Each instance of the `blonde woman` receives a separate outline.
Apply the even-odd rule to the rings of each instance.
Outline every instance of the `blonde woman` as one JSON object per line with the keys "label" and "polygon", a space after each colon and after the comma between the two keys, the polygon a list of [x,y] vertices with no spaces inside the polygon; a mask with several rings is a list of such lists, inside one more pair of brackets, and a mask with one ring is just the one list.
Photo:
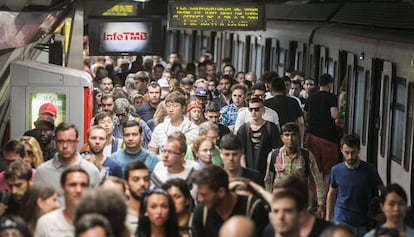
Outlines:
{"label": "blonde woman", "polygon": [[39,144],[35,138],[33,137],[27,136],[23,136],[19,138],[19,142],[21,142],[25,147],[26,155],[23,159],[25,163],[29,164],[34,169],[36,169],[44,162],[43,155],[42,151]]}
{"label": "blonde woman", "polygon": [[168,115],[164,100],[163,101],[159,103],[152,119],[148,120],[147,124],[150,128],[153,131],[156,126],[164,121],[164,120]]}

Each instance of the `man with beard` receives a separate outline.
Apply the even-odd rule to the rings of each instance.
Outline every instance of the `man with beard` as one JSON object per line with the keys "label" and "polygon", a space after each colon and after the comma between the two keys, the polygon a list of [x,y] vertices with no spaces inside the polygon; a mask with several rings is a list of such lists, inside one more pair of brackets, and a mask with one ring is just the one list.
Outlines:
{"label": "man with beard", "polygon": [[122,170],[118,163],[114,161],[110,158],[105,156],[103,152],[106,142],[106,132],[104,128],[100,126],[93,126],[89,128],[87,133],[88,137],[87,144],[88,142],[89,150],[90,154],[86,155],[84,158],[92,162],[100,168],[100,172],[102,180],[108,176],[114,176],[122,178]]}
{"label": "man with beard", "polygon": [[34,236],[39,237],[74,236],[74,224],[73,222],[76,209],[81,197],[82,193],[88,189],[89,183],[89,177],[87,172],[79,166],[75,165],[64,170],[60,178],[60,187],[64,197],[65,208],[55,210],[46,214],[39,219],[36,226],[36,230]]}
{"label": "man with beard", "polygon": [[53,138],[53,134],[55,127],[55,121],[53,117],[45,114],[40,116],[39,117],[34,123],[35,127],[35,137],[37,141],[38,141],[42,151],[44,161],[46,162],[54,157],[56,153],[56,146],[55,142]]}
{"label": "man with beard", "polygon": [[229,105],[231,101],[231,94],[230,89],[233,83],[233,80],[231,76],[227,75],[222,75],[219,81],[220,95],[216,98],[214,100],[218,105],[220,109],[227,105]]}
{"label": "man with beard", "polygon": [[235,215],[244,215],[250,218],[254,221],[256,228],[254,236],[261,236],[263,229],[269,222],[268,213],[262,201],[251,196],[241,196],[229,191],[229,178],[225,170],[218,166],[210,165],[203,169],[194,173],[191,178],[191,181],[198,186],[198,194],[197,199],[199,203],[195,209],[192,225],[193,233],[193,237],[218,237],[219,230],[225,220]]}
{"label": "man with beard", "polygon": [[126,220],[128,228],[130,229],[131,233],[135,233],[136,229],[137,229],[138,221],[137,217],[139,216],[141,204],[141,197],[142,193],[149,189],[150,185],[150,170],[146,167],[144,163],[138,160],[134,160],[129,162],[125,167],[124,175],[128,189],[129,193],[128,204],[127,202],[128,207],[127,220]]}
{"label": "man with beard", "polygon": [[[20,210],[21,205],[24,197],[30,185],[30,181],[32,177],[32,170],[30,166],[21,160],[15,161],[7,167],[4,173],[4,176],[9,188],[9,191],[2,191],[1,196],[3,203],[0,203],[0,215],[18,215]],[[8,196],[8,198],[5,197]]]}
{"label": "man with beard", "polygon": [[135,121],[131,120],[127,121],[123,128],[123,140],[125,148],[118,151],[112,154],[111,159],[117,161],[121,167],[123,171],[125,171],[125,167],[128,162],[132,160],[139,160],[143,162],[147,166],[149,170],[153,170],[158,161],[157,157],[153,154],[149,152],[141,146],[141,142],[143,135],[142,129]]}
{"label": "man with beard", "polygon": [[40,166],[38,168],[35,175],[35,182],[42,182],[52,187],[61,195],[61,184],[59,183],[59,179],[64,171],[69,167],[77,165],[79,166],[87,172],[89,176],[88,183],[92,186],[97,186],[100,181],[100,176],[99,171],[96,166],[84,160],[82,156],[76,151],[77,146],[79,142],[79,133],[74,124],[62,122],[56,127],[55,136],[57,152],[54,158],[44,163]]}
{"label": "man with beard", "polygon": [[361,161],[359,157],[360,145],[360,138],[354,135],[346,135],[341,139],[340,146],[344,161],[332,167],[329,180],[329,190],[327,195],[326,218],[327,221],[333,221],[336,223],[344,223],[353,227],[356,232],[358,237],[363,236],[367,232],[369,200],[372,194],[379,189],[382,193],[385,189],[382,181],[375,167],[365,161]]}

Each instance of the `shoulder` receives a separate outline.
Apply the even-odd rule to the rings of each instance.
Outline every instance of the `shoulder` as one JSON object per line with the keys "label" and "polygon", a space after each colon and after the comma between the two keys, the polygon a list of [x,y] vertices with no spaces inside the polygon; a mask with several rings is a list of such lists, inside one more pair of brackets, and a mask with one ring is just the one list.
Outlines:
{"label": "shoulder", "polygon": [[54,210],[48,213],[41,216],[38,220],[38,225],[47,225],[51,222],[62,217],[63,217],[63,210],[64,209],[60,208],[56,210]]}

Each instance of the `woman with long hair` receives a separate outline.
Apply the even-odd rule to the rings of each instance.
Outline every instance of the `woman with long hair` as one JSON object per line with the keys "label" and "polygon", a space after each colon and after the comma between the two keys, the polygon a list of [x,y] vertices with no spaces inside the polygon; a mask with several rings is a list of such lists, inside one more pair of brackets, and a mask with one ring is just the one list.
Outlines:
{"label": "woman with long hair", "polygon": [[44,162],[43,155],[42,151],[38,142],[34,137],[27,136],[23,136],[19,138],[19,142],[20,142],[25,145],[25,150],[27,155],[23,159],[25,163],[29,164],[32,168],[36,169],[38,167]]}
{"label": "woman with long hair", "polygon": [[159,103],[152,119],[148,120],[147,124],[150,128],[153,131],[156,126],[164,121],[164,120],[168,115],[164,100],[163,101]]}
{"label": "woman with long hair", "polygon": [[137,228],[136,237],[180,237],[178,224],[177,217],[175,210],[175,206],[173,201],[168,193],[162,189],[158,188],[150,190],[144,195],[143,204],[140,209],[139,219]]}
{"label": "woman with long hair", "polygon": [[179,178],[174,178],[176,179],[171,179],[164,183],[162,186],[163,189],[168,192],[174,202],[176,214],[177,214],[178,222],[180,233],[183,237],[191,237],[191,229],[190,222],[192,214],[194,207],[194,201],[190,192],[191,188],[188,183],[184,180]]}
{"label": "woman with long hair", "polygon": [[214,142],[209,139],[205,136],[199,136],[194,140],[192,145],[191,150],[193,154],[194,161],[198,164],[199,169],[201,169],[208,165],[212,163],[212,159],[215,147]]}
{"label": "woman with long hair", "polygon": [[29,189],[26,195],[23,200],[20,215],[24,220],[27,224],[31,232],[34,234],[37,221],[41,216],[60,207],[59,203],[57,199],[57,194],[55,190],[51,187],[44,184],[40,184],[35,184],[29,187]]}
{"label": "woman with long hair", "polygon": [[[404,218],[406,213],[407,205],[407,196],[405,190],[398,184],[394,183],[386,187],[385,192],[381,193],[380,200],[380,207],[384,214],[386,219],[385,223],[381,227],[383,228],[394,229],[398,230],[400,236],[405,236],[409,237],[414,236],[414,229],[408,226],[404,222]],[[378,230],[374,229],[367,233],[364,237],[374,237]]]}

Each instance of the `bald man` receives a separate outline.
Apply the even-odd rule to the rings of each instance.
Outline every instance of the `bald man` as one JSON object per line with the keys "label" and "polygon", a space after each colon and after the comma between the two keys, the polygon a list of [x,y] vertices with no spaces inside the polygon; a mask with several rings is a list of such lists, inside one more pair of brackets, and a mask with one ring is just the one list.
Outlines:
{"label": "bald man", "polygon": [[255,227],[254,223],[251,219],[246,216],[238,215],[232,217],[225,222],[220,229],[219,233],[219,237],[253,237],[254,235],[254,231]]}

